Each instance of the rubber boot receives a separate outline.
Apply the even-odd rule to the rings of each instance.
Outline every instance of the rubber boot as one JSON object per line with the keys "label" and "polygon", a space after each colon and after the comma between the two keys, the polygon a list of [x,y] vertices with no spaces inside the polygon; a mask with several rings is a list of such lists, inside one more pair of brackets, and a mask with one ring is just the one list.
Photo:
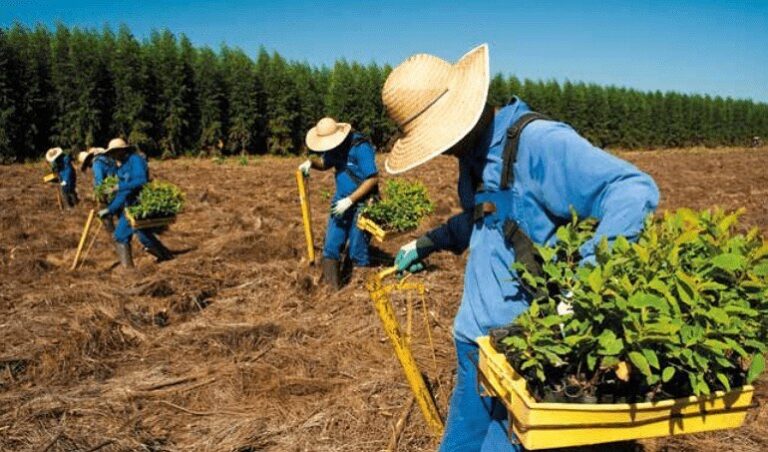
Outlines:
{"label": "rubber boot", "polygon": [[173,259],[174,257],[173,253],[163,245],[160,241],[156,239],[153,246],[145,248],[147,252],[156,258],[156,262],[161,262]]}
{"label": "rubber boot", "polygon": [[120,264],[123,268],[130,269],[134,268],[134,265],[132,257],[132,252],[130,243],[126,244],[124,243],[116,243],[116,249],[118,257]]}
{"label": "rubber boot", "polygon": [[330,287],[334,290],[339,290],[341,285],[340,282],[340,272],[339,261],[334,259],[323,259],[322,267],[323,273],[323,277],[326,283]]}

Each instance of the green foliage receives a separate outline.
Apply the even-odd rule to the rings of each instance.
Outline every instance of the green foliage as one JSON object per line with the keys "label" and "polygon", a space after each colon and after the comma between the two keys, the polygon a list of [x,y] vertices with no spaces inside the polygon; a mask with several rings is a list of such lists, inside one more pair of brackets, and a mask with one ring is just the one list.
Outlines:
{"label": "green foliage", "polygon": [[[522,264],[514,263],[515,275],[531,289],[541,289],[528,310],[516,320],[509,336],[498,343],[514,366],[525,376],[534,392],[540,395],[567,385],[577,385],[586,395],[624,394],[637,400],[708,394],[715,390],[726,390],[753,382],[764,369],[768,323],[768,246],[756,228],[745,234],[735,232],[741,211],[730,213],[719,210],[697,212],[682,208],[661,218],[649,217],[635,244],[620,236],[610,246],[604,238],[596,247],[595,264],[582,264],[579,248],[594,236],[595,221],[573,221],[557,230],[557,244],[538,247],[543,263],[544,277],[532,275]],[[630,363],[630,380],[625,383],[617,377],[616,370],[620,363]],[[566,304],[572,306],[572,313],[557,310]]]}
{"label": "green foliage", "polygon": [[178,187],[168,182],[156,181],[152,181],[144,186],[141,191],[138,198],[138,203],[129,207],[128,210],[134,218],[138,219],[155,218],[159,218],[177,215],[182,209],[184,205],[184,194]]}
{"label": "green foliage", "polygon": [[434,207],[429,197],[425,186],[419,182],[412,182],[402,179],[388,179],[382,191],[382,199],[376,201],[367,206],[360,213],[375,222],[386,230],[398,232],[410,230],[416,228],[424,217],[432,213]]}
{"label": "green foliage", "polygon": [[[17,24],[0,29],[0,161],[18,161],[39,158],[48,147],[85,148],[92,144],[104,146],[111,137],[122,136],[151,156],[177,156],[200,150],[207,153],[296,154],[302,151],[304,134],[321,116],[330,115],[352,124],[383,149],[396,131],[383,106],[380,93],[391,67],[338,60],[332,67],[316,67],[261,50],[256,59],[237,48],[195,48],[184,35],[157,29],[145,41],[138,41],[124,25],[115,32],[108,27],[98,30],[58,25],[51,31],[41,25],[33,29]],[[768,137],[768,104],[720,97],[653,92],[569,82],[521,80],[496,73],[490,82],[488,102],[495,107],[504,105],[516,94],[538,111],[568,123],[600,147],[629,147],[749,145],[753,136]]]}
{"label": "green foliage", "polygon": [[94,193],[95,197],[98,202],[103,204],[107,204],[111,203],[115,196],[119,181],[117,176],[108,176],[103,179],[101,184],[100,184],[95,188]]}

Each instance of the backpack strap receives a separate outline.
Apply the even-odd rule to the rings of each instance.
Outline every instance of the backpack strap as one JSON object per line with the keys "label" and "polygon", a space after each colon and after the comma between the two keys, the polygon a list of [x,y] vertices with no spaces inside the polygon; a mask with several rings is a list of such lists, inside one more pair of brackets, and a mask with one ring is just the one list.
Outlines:
{"label": "backpack strap", "polygon": [[516,161],[520,137],[524,128],[533,121],[538,120],[548,120],[548,116],[535,112],[530,112],[521,116],[507,131],[507,141],[503,153],[503,158],[501,179],[499,189],[502,190],[508,189],[514,182],[514,172],[513,168]]}
{"label": "backpack strap", "polygon": [[[533,276],[540,276],[544,275],[541,260],[530,237],[521,229],[519,223],[514,219],[504,203],[509,203],[508,192],[514,181],[514,166],[516,162],[521,134],[525,127],[533,121],[550,119],[544,115],[534,112],[523,114],[507,131],[507,140],[503,151],[501,177],[498,191],[488,192],[478,191],[476,198],[479,202],[475,205],[474,216],[475,221],[485,221],[486,217],[496,216],[501,226],[501,232],[507,244],[514,250],[516,261],[523,263]],[[524,289],[536,297],[546,295],[543,290],[534,291],[524,283],[520,283]]]}

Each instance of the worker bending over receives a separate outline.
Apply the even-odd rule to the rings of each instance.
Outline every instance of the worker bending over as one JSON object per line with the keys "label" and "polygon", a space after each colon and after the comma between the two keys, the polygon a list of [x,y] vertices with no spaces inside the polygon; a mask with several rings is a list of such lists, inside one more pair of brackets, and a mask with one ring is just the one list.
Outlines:
{"label": "worker bending over", "polygon": [[149,172],[146,159],[132,147],[119,137],[110,141],[105,154],[115,159],[119,165],[117,172],[118,180],[118,187],[115,197],[107,207],[99,211],[99,217],[104,218],[117,215],[119,218],[114,233],[116,244],[116,249],[120,263],[124,268],[133,268],[134,264],[132,259],[131,238],[135,233],[147,252],[154,256],[158,262],[172,259],[173,255],[160,241],[151,229],[133,229],[125,215],[125,208],[137,203],[139,194],[142,188],[149,180]]}
{"label": "worker bending over", "polygon": [[659,193],[653,179],[632,165],[593,146],[568,125],[534,113],[525,102],[517,98],[497,112],[486,103],[489,85],[488,45],[480,45],[453,64],[431,55],[421,54],[410,57],[389,74],[381,95],[387,112],[402,132],[386,162],[386,170],[393,174],[404,173],[443,153],[455,156],[459,163],[458,193],[463,211],[418,239],[403,246],[396,256],[396,267],[402,271],[420,270],[422,260],[435,251],[448,250],[458,254],[469,248],[464,280],[463,296],[453,325],[458,364],[457,375],[441,447],[441,451],[498,451],[517,450],[507,437],[508,425],[506,410],[499,402],[480,395],[477,382],[477,338],[488,334],[491,328],[507,325],[528,308],[531,296],[519,282],[511,268],[516,259],[530,267],[535,264],[535,244],[553,243],[557,227],[570,222],[572,209],[581,218],[593,217],[600,221],[594,238],[580,249],[584,262],[594,262],[595,247],[603,237],[610,242],[620,235],[632,239],[640,233],[646,216],[657,208]]}
{"label": "worker bending over", "polygon": [[52,172],[56,174],[60,184],[60,188],[62,196],[65,201],[68,208],[74,208],[79,201],[76,189],[76,173],[73,167],[71,156],[63,151],[61,147],[50,148],[46,153],[46,160],[51,166]]}
{"label": "worker bending over", "polygon": [[375,161],[375,151],[369,140],[359,133],[352,130],[351,124],[338,123],[332,118],[324,117],[306,134],[306,145],[311,152],[319,154],[321,158],[313,156],[298,167],[306,177],[312,168],[323,171],[333,168],[335,172],[335,181],[336,191],[332,199],[331,212],[328,221],[323,253],[323,274],[326,281],[333,289],[337,290],[341,287],[340,260],[342,251],[348,242],[348,256],[356,267],[370,266],[369,251],[370,235],[357,227],[357,219],[363,203],[378,192],[378,172]]}

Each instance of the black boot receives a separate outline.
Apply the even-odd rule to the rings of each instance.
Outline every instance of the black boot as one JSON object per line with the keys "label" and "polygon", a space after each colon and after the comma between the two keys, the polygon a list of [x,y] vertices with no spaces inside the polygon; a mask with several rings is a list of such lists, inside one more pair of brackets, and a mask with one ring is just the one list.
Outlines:
{"label": "black boot", "polygon": [[159,240],[155,239],[154,244],[150,247],[146,247],[145,250],[150,254],[156,258],[156,262],[161,262],[173,259],[174,257],[173,253],[160,242]]}
{"label": "black boot", "polygon": [[340,274],[339,261],[332,259],[323,259],[322,267],[323,273],[323,277],[326,283],[330,287],[334,290],[339,290],[340,286]]}
{"label": "black boot", "polygon": [[122,243],[116,243],[116,249],[120,264],[124,268],[134,268],[134,264],[132,258],[132,252],[130,243],[126,244]]}

